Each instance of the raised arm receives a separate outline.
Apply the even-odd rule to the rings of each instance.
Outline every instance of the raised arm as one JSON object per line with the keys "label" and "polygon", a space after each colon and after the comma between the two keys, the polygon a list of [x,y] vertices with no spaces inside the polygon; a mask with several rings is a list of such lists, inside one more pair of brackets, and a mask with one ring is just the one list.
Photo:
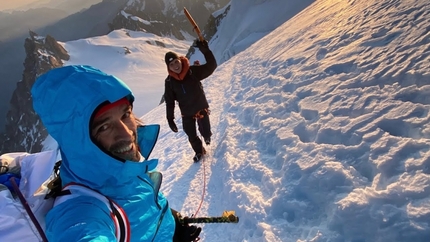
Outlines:
{"label": "raised arm", "polygon": [[193,66],[193,72],[197,79],[202,80],[206,78],[212,74],[216,68],[217,67],[217,63],[215,58],[212,52],[209,48],[208,43],[205,39],[204,41],[197,41],[196,44],[197,46],[203,54],[205,58],[206,62],[204,65],[197,66]]}

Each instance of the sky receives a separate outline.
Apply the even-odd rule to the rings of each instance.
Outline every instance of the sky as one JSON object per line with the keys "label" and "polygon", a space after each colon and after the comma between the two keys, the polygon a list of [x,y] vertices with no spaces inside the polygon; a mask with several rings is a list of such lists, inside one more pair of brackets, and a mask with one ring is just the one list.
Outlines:
{"label": "sky", "polygon": [[[52,1],[52,7],[65,6],[64,2],[72,3],[70,2],[75,1],[77,0],[23,0],[0,0],[0,11],[4,11],[8,12],[20,10],[18,11],[24,11],[30,9],[30,8],[45,7]],[[82,5],[82,8],[86,8],[90,6],[91,4],[90,2],[90,5],[86,4]],[[72,10],[76,8],[74,5],[73,8],[67,10]],[[103,0],[99,0],[100,3]],[[95,1],[91,1],[93,2],[94,5]]]}
{"label": "sky", "polygon": [[48,0],[1,0],[0,9],[0,11],[7,10],[17,9],[29,4],[40,2],[48,2]]}
{"label": "sky", "polygon": [[[145,123],[162,125],[159,138],[151,157],[160,159],[158,168],[163,174],[162,191],[168,199],[171,206],[186,216],[220,216],[225,211],[234,211],[239,218],[238,224],[202,224],[201,241],[235,241],[360,242],[427,241],[430,236],[430,81],[430,6],[427,0],[331,1],[317,1],[295,16],[282,15],[286,20],[272,31],[257,26],[254,12],[263,8],[281,14],[276,1],[256,1],[241,10],[240,3],[234,2],[230,13],[242,10],[240,21],[222,23],[219,28],[235,36],[218,34],[210,43],[219,63],[217,70],[202,82],[210,105],[213,137],[206,156],[199,164],[192,161],[193,152],[183,131],[178,107],[174,110],[179,132],[174,134],[167,125],[164,104],[157,106],[163,92],[166,69],[163,61],[164,53],[171,50],[185,55],[190,42],[123,30],[117,30],[106,36],[63,43],[72,58],[64,64],[89,64],[121,78],[129,85],[136,97],[134,111]],[[267,16],[258,19],[269,26],[273,18]],[[53,140],[47,140],[46,149],[53,147]],[[154,45],[156,40],[165,43],[166,47]],[[191,58],[204,62],[199,54]],[[131,51],[125,55],[125,46]]]}

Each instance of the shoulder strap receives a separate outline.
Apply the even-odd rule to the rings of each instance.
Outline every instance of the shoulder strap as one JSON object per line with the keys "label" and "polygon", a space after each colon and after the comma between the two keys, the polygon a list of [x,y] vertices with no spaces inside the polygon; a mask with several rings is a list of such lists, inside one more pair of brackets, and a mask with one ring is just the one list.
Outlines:
{"label": "shoulder strap", "polygon": [[120,206],[110,199],[108,199],[109,201],[110,207],[113,214],[113,218],[116,230],[116,236],[118,241],[121,242],[129,242],[130,240],[130,227],[128,219],[124,211]]}
{"label": "shoulder strap", "polygon": [[111,199],[103,195],[98,192],[80,184],[73,183],[66,185],[63,189],[63,194],[55,199],[54,207],[64,202],[73,198],[85,195],[85,196],[89,196],[94,197],[105,203],[109,209],[111,213],[115,227],[117,241],[122,242],[130,242],[130,226],[128,218],[125,213],[123,209],[116,203]]}
{"label": "shoulder strap", "polygon": [[13,176],[10,180],[11,184],[12,184],[13,188],[17,194],[18,197],[23,206],[30,218],[37,230],[43,242],[48,242],[47,238],[40,224],[37,220],[35,216],[27,202],[20,190],[16,182],[14,177]]}

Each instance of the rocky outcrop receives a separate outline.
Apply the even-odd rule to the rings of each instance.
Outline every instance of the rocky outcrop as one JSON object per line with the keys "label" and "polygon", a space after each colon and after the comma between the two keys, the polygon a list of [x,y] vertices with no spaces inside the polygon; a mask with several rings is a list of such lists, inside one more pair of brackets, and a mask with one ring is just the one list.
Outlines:
{"label": "rocky outcrop", "polygon": [[203,28],[205,35],[205,36],[207,39],[211,39],[216,33],[218,31],[218,27],[223,19],[226,17],[231,8],[231,4],[230,4],[226,6],[223,11],[220,12],[217,16],[211,15],[210,16],[206,23],[206,24]]}
{"label": "rocky outcrop", "polygon": [[[217,15],[214,16],[212,13],[207,20],[207,21],[203,28],[201,28],[202,32],[203,32],[204,36],[207,40],[211,40],[213,36],[217,33],[218,29],[218,27],[223,19],[226,17],[231,8],[231,4],[228,4],[222,9],[218,11]],[[192,45],[186,55],[188,58],[193,54],[197,51],[196,50]],[[161,103],[165,100],[163,99],[162,98]]]}
{"label": "rocky outcrop", "polygon": [[2,153],[23,151],[30,152],[39,152],[43,147],[42,143],[48,135],[38,116],[34,111],[32,105],[31,88],[37,77],[51,69],[62,66],[63,64],[62,60],[69,60],[69,56],[66,50],[51,36],[42,37],[30,31],[30,37],[26,39],[24,45],[26,53],[26,58],[24,64],[24,70],[22,79],[17,85],[10,102],[10,108],[7,114],[6,121],[6,130],[2,137],[0,145]]}

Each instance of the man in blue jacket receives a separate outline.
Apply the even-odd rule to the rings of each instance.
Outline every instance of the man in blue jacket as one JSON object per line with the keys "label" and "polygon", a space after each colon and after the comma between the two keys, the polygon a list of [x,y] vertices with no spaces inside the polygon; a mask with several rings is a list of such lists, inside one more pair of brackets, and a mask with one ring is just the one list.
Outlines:
{"label": "man in blue jacket", "polygon": [[[180,223],[176,212],[170,209],[168,202],[160,191],[161,173],[154,171],[158,163],[158,159],[148,159],[158,137],[159,125],[143,125],[132,112],[133,95],[130,89],[120,80],[89,66],[67,66],[54,69],[39,77],[32,88],[33,106],[50,134],[58,143],[61,152],[62,160],[60,175],[63,188],[67,191],[68,186],[77,184],[105,197],[115,210],[110,209],[105,202],[90,193],[77,194],[71,190],[70,194],[61,196],[60,201],[48,213],[46,219],[46,234],[50,242],[60,241],[194,241],[199,235],[201,228]],[[117,212],[124,215],[122,224],[118,224],[113,218]]]}

